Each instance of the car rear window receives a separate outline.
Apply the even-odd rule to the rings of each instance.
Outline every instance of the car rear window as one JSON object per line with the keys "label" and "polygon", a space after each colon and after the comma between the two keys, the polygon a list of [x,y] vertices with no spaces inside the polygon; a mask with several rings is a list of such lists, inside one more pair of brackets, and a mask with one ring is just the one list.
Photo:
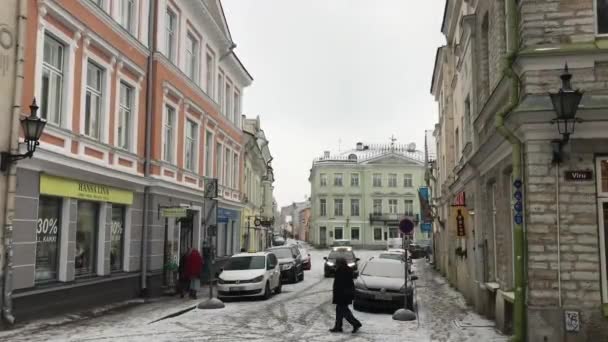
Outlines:
{"label": "car rear window", "polygon": [[271,251],[279,258],[293,258],[293,256],[291,248],[278,248],[276,249],[272,249]]}
{"label": "car rear window", "polygon": [[355,259],[355,258],[353,253],[348,251],[333,251],[329,253],[328,259],[332,259],[343,258],[347,260],[351,260]]}
{"label": "car rear window", "polygon": [[367,276],[371,276],[393,278],[404,278],[405,274],[405,267],[404,263],[382,262],[368,262],[365,266],[360,275]]}

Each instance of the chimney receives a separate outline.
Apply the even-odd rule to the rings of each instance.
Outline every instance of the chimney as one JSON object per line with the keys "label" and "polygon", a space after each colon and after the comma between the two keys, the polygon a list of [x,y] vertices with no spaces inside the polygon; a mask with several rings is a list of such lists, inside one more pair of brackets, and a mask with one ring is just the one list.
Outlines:
{"label": "chimney", "polygon": [[324,151],[324,158],[328,159],[330,156],[330,151]]}
{"label": "chimney", "polygon": [[361,142],[357,142],[356,146],[356,150],[358,151],[362,151],[363,149],[363,143]]}
{"label": "chimney", "polygon": [[370,146],[369,148],[369,145],[365,145],[363,148],[363,150],[369,150]]}

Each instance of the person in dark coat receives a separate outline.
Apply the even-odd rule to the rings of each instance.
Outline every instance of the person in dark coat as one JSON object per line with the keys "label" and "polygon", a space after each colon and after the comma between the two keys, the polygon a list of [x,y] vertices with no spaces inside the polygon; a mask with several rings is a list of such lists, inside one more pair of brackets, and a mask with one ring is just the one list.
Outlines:
{"label": "person in dark coat", "polygon": [[178,285],[177,283],[179,293],[181,298],[184,298],[185,294],[185,293],[189,291],[189,285],[190,281],[188,280],[186,276],[185,269],[186,258],[188,254],[184,253],[180,258],[179,260],[178,273]]}
{"label": "person in dark coat", "polygon": [[338,258],[336,261],[336,268],[333,286],[333,298],[332,303],[336,305],[336,319],[334,327],[329,332],[342,332],[343,319],[346,319],[353,327],[353,333],[356,333],[362,325],[353,315],[348,306],[351,304],[354,298],[355,289],[354,284],[354,274],[344,258]]}

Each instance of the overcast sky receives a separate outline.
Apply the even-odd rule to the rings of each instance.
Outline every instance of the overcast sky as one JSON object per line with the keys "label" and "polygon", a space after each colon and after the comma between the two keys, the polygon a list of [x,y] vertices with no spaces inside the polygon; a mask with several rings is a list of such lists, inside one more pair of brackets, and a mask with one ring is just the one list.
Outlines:
{"label": "overcast sky", "polygon": [[440,28],[445,0],[408,1],[401,0],[222,0],[233,39],[237,43],[236,53],[254,78],[253,84],[244,91],[243,106],[244,112],[249,118],[260,114],[262,127],[269,138],[275,172],[275,196],[280,207],[303,199],[311,193],[308,178],[313,158],[321,156],[324,150],[338,151],[353,148],[358,140],[367,143],[389,143],[389,137],[394,134],[399,143],[415,142],[422,150],[425,130],[433,128],[437,118],[437,106],[429,92],[436,50],[444,41]]}

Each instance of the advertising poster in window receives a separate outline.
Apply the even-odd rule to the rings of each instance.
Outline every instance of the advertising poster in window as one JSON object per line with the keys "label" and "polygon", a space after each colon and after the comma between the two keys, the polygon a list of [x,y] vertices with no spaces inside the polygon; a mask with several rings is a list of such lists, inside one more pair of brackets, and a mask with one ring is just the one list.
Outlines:
{"label": "advertising poster in window", "polygon": [[48,281],[56,279],[58,267],[59,237],[61,222],[60,223],[61,209],[61,198],[46,197],[42,196],[39,200],[38,219],[36,225],[36,255],[35,278],[36,282],[43,281]]}
{"label": "advertising poster in window", "polygon": [[111,248],[110,255],[111,271],[121,271],[123,267],[124,234],[125,218],[125,211],[124,207],[120,206],[113,206],[112,209],[111,234]]}
{"label": "advertising poster in window", "polygon": [[92,275],[95,270],[96,249],[98,222],[98,214],[99,208],[97,203],[91,202],[79,201],[78,204],[77,227],[76,238],[75,265],[75,272],[76,276],[85,276]]}

